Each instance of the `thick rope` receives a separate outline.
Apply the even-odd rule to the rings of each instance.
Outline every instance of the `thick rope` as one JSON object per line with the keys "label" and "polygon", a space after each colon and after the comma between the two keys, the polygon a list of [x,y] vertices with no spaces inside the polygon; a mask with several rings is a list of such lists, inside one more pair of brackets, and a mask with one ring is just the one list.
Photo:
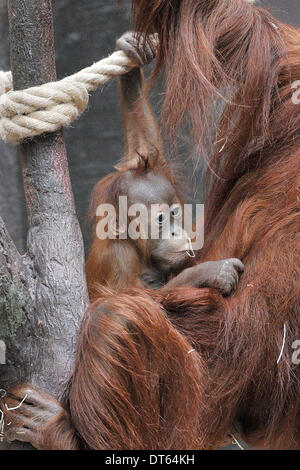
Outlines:
{"label": "thick rope", "polygon": [[20,142],[27,138],[31,138],[46,132],[53,132],[64,126],[68,125],[74,120],[86,109],[89,98],[89,92],[93,91],[113,78],[128,72],[138,65],[122,51],[116,51],[112,55],[73,75],[56,82],[47,83],[40,86],[30,88],[20,91],[12,91],[12,78],[10,72],[0,72],[0,116],[0,136],[3,140],[15,143]]}

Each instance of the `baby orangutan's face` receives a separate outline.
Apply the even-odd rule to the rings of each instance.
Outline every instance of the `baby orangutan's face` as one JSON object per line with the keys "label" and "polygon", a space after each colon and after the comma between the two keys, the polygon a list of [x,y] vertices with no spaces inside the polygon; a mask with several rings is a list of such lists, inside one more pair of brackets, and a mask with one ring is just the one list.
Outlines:
{"label": "baby orangutan's face", "polygon": [[183,228],[183,208],[174,188],[169,180],[162,175],[149,172],[145,175],[136,177],[128,176],[133,181],[128,181],[128,200],[129,206],[133,204],[141,204],[146,208],[147,214],[147,219],[142,230],[146,230],[147,235],[146,237],[147,251],[153,263],[157,265],[164,272],[180,269],[186,264],[189,258],[188,255],[191,245],[190,239],[187,233]]}

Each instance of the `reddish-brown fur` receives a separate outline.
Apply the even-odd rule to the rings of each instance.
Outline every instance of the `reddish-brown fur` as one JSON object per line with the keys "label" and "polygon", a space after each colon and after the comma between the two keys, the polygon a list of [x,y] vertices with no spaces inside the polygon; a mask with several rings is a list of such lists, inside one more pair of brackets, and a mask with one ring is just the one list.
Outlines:
{"label": "reddish-brown fur", "polygon": [[[180,288],[164,297],[153,291],[134,290],[125,294],[102,293],[102,300],[93,305],[85,321],[79,344],[79,354],[70,392],[70,412],[75,425],[87,447],[100,449],[149,448],[214,448],[222,442],[235,420],[240,420],[248,443],[265,448],[300,448],[300,367],[292,363],[292,342],[300,338],[300,234],[300,118],[299,107],[292,103],[291,81],[300,79],[300,30],[279,23],[266,11],[249,5],[243,0],[134,0],[138,29],[142,32],[158,32],[160,40],[158,67],[166,66],[167,80],[164,113],[172,136],[185,115],[191,119],[194,139],[204,147],[216,115],[211,104],[221,95],[225,95],[225,109],[213,135],[209,158],[206,241],[201,260],[237,257],[244,261],[246,268],[236,294],[226,299],[211,289]],[[70,447],[62,432],[50,447]],[[287,329],[287,338],[281,361],[276,364],[282,345],[284,323]],[[45,432],[46,439],[53,431],[53,426]],[[193,346],[197,351],[187,354]]]}
{"label": "reddish-brown fur", "polygon": [[[42,430],[38,439],[38,447],[44,449],[74,449],[85,448],[102,450],[113,449],[185,449],[210,448],[211,444],[206,439],[206,431],[202,424],[202,417],[207,409],[204,386],[208,379],[208,372],[203,358],[211,348],[211,338],[207,336],[207,326],[216,338],[222,327],[219,316],[214,313],[218,308],[224,312],[228,307],[229,299],[225,299],[216,291],[202,289],[201,299],[198,299],[198,290],[194,288],[180,288],[169,293],[167,301],[158,291],[135,289],[117,295],[108,289],[101,288],[101,298],[92,305],[85,318],[80,337],[77,360],[68,398],[71,419],[63,412]],[[76,429],[76,433],[69,430],[72,425]],[[164,309],[164,304],[169,308],[169,314]]]}
{"label": "reddish-brown fur", "polygon": [[[200,261],[234,256],[242,259],[246,267],[244,275],[227,311],[218,310],[215,314],[221,316],[223,325],[219,336],[209,335],[209,326],[206,331],[210,340],[211,353],[206,361],[210,369],[210,379],[206,384],[208,410],[203,413],[202,427],[206,429],[208,443],[214,445],[219,437],[226,433],[233,418],[240,417],[249,442],[276,448],[292,448],[300,446],[300,426],[299,367],[291,362],[293,341],[300,338],[299,321],[300,275],[300,108],[293,103],[291,83],[300,78],[300,30],[279,23],[265,10],[251,6],[242,0],[225,0],[201,1],[197,0],[165,1],[135,0],[138,28],[142,32],[158,31],[161,45],[158,66],[166,64],[167,74],[166,96],[164,110],[170,133],[174,133],[185,114],[189,116],[193,125],[195,139],[203,146],[204,136],[208,135],[214,113],[209,117],[212,100],[220,94],[226,95],[226,105],[213,139],[217,143],[209,156],[208,187],[205,248]],[[276,364],[282,344],[284,322],[287,327],[287,342],[280,364]],[[199,346],[203,332],[199,331]],[[199,302],[202,294],[199,290]]]}
{"label": "reddish-brown fur", "polygon": [[[98,299],[99,295],[98,289],[102,286],[112,288],[117,291],[131,287],[143,287],[144,285],[141,279],[143,269],[149,260],[150,254],[147,245],[147,241],[143,239],[139,239],[134,241],[127,239],[119,243],[118,237],[115,239],[100,239],[95,234],[86,265],[87,282],[90,298],[92,302]],[[179,199],[183,203],[183,195],[181,178],[176,174],[175,169],[171,164],[164,161],[163,156],[159,150],[156,156],[152,156],[151,158],[141,157],[136,169],[111,173],[97,183],[94,189],[90,205],[90,216],[91,220],[98,219],[95,216],[97,207],[101,204],[110,204],[114,206],[116,210],[118,220],[118,211],[119,197],[126,194],[126,186],[124,190],[124,182],[126,178],[126,173],[131,173],[134,179],[150,171],[155,175],[163,176],[171,183]]]}

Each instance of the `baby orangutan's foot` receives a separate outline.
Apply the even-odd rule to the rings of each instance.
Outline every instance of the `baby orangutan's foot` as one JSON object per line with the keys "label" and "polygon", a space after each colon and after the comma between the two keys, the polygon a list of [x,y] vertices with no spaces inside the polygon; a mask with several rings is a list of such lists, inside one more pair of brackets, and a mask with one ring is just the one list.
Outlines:
{"label": "baby orangutan's foot", "polygon": [[28,385],[20,385],[9,392],[5,398],[2,408],[5,415],[5,439],[9,441],[20,441],[32,444],[36,449],[43,449],[42,443],[43,431],[50,422],[61,415],[66,413],[60,403],[52,397],[39,391]]}

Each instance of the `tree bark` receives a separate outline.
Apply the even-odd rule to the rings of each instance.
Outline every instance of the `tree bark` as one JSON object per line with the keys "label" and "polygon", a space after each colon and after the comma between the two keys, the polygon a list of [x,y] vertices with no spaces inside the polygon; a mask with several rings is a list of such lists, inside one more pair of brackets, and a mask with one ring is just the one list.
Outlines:
{"label": "tree bark", "polygon": [[[27,253],[23,256],[19,255],[1,219],[0,222],[0,339],[5,341],[7,349],[6,365],[0,367],[0,388],[7,389],[18,382],[28,382],[60,399],[72,374],[81,317],[89,304],[85,277],[83,240],[76,215],[70,180],[66,152],[62,131],[53,134],[41,136],[20,145],[29,229],[27,243]],[[51,0],[9,0],[8,5],[12,71],[15,90],[55,80],[56,76]]]}

